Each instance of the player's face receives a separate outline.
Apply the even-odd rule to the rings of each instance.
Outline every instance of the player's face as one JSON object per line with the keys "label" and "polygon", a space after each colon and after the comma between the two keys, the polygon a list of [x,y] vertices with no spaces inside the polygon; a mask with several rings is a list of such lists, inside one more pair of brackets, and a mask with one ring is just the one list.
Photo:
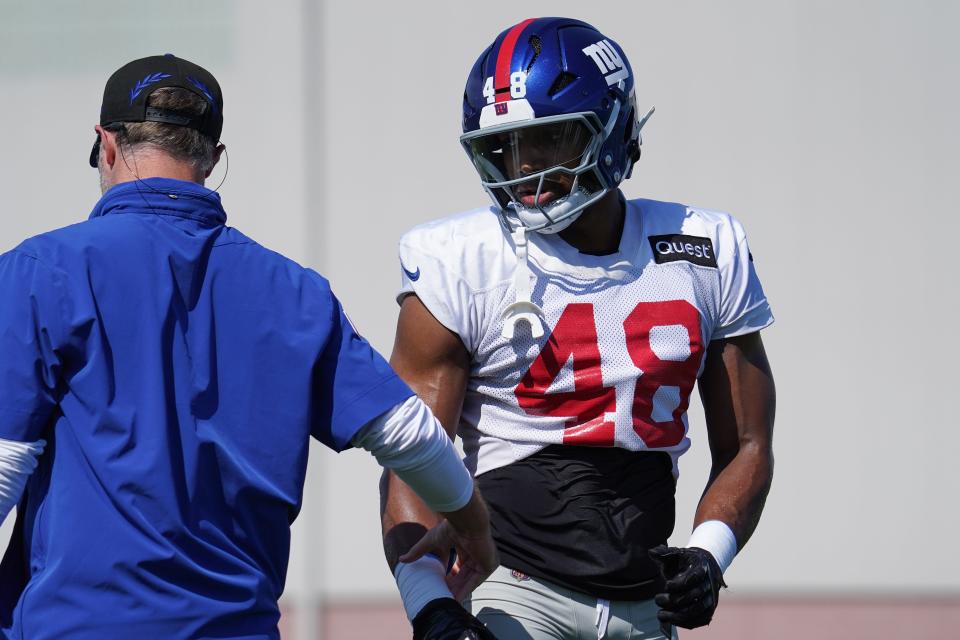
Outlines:
{"label": "player's face", "polygon": [[[592,137],[585,123],[578,121],[565,121],[541,125],[536,125],[480,137],[470,144],[475,158],[479,158],[478,167],[488,180],[495,181],[514,180],[559,167],[574,169],[580,165]],[[544,205],[571,192],[575,174],[556,169],[546,176],[538,200],[537,193],[540,179],[533,179],[513,186],[515,197],[525,206]]]}
{"label": "player's face", "polygon": [[[567,122],[554,125],[537,126],[518,131],[501,134],[500,140],[504,150],[504,165],[508,179],[516,179],[556,167],[574,168],[579,165],[588,139],[583,124],[576,122]],[[558,171],[546,176],[538,201],[537,192],[539,180],[531,180],[514,187],[514,193],[524,206],[544,205],[569,193],[573,185],[574,174]]]}

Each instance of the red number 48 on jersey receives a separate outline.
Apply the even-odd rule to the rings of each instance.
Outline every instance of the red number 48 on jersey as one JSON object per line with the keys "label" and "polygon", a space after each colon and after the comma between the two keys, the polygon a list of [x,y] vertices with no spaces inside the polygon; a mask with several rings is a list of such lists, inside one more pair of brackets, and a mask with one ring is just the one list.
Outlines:
{"label": "red number 48 on jersey", "polygon": [[[695,307],[684,300],[639,303],[623,322],[627,351],[638,370],[631,412],[634,431],[649,448],[671,447],[679,443],[684,435],[683,417],[700,367],[703,345],[698,313]],[[615,424],[605,418],[607,413],[616,413],[617,397],[615,386],[604,386],[593,303],[572,303],[565,308],[543,348],[514,391],[520,407],[530,415],[564,417],[568,425],[564,432],[564,444],[596,446],[614,446]],[[671,356],[662,359],[652,347],[651,332],[668,331],[683,326],[689,339],[689,355],[682,359]],[[656,421],[653,415],[654,397],[658,389],[665,386],[679,388],[679,402],[668,421]],[[574,391],[548,393],[549,388],[572,355]]]}

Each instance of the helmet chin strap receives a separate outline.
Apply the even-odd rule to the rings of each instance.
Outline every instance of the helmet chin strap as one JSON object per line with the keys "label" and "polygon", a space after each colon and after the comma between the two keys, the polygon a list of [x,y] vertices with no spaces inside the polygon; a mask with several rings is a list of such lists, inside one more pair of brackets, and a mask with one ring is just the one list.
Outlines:
{"label": "helmet chin strap", "polygon": [[517,262],[514,274],[515,301],[504,310],[501,315],[503,322],[502,334],[505,339],[512,340],[514,336],[516,325],[522,322],[529,324],[532,337],[537,339],[543,336],[544,332],[543,310],[537,305],[531,301],[531,281],[532,275],[528,261],[527,229],[521,223],[511,234],[515,247]]}
{"label": "helmet chin strap", "polygon": [[[528,249],[528,233],[535,233],[527,227],[528,221],[531,226],[541,223],[543,219],[552,219],[538,206],[535,211],[516,203],[507,206],[513,210],[519,222],[511,233],[514,245],[517,262],[514,272],[515,301],[500,314],[503,321],[502,336],[509,341],[513,339],[517,325],[523,321],[530,325],[532,338],[539,339],[544,333],[543,310],[531,300],[531,285],[532,273],[529,266]],[[564,218],[553,224],[540,228],[535,232],[550,234],[560,232],[574,222],[579,216],[579,212]],[[577,206],[588,197],[581,189],[575,189],[560,206],[572,207]],[[539,198],[540,187],[535,197]]]}
{"label": "helmet chin strap", "polygon": [[[579,175],[577,175],[570,193],[560,202],[551,203],[546,210],[538,204],[531,210],[515,200],[506,206],[513,209],[519,223],[511,233],[515,248],[517,263],[514,274],[515,301],[502,312],[501,317],[503,321],[502,336],[509,341],[513,339],[517,325],[523,321],[530,325],[532,338],[539,339],[544,333],[543,310],[531,300],[531,283],[532,273],[529,266],[527,234],[531,232],[529,227],[538,227],[544,220],[552,222],[535,230],[539,233],[550,234],[561,232],[579,218],[591,196],[579,186]],[[603,131],[603,141],[609,136],[618,118],[621,105],[617,102]],[[539,202],[545,177],[541,175],[535,198]],[[652,108],[644,117],[639,125],[641,129],[653,112]]]}

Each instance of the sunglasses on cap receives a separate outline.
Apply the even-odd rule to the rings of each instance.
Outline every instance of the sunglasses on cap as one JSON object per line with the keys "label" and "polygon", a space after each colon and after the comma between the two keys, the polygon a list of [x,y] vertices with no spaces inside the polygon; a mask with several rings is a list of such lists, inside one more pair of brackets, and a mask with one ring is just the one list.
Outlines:
{"label": "sunglasses on cap", "polygon": [[[101,145],[101,136],[98,132],[89,157],[89,165],[96,169],[99,165],[99,156]],[[126,130],[123,124],[110,124],[102,127],[104,130],[120,134]]]}

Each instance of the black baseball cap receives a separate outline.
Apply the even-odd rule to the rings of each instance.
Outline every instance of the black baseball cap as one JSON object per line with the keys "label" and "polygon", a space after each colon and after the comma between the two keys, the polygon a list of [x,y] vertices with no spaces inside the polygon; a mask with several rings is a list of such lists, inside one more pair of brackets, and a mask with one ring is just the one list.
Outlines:
{"label": "black baseball cap", "polygon": [[[223,100],[220,87],[214,76],[198,65],[168,53],[135,60],[123,66],[111,75],[105,86],[100,117],[100,126],[128,122],[159,122],[192,128],[218,142],[223,124]],[[207,101],[209,107],[199,116],[187,113],[147,106],[148,97],[156,90],[164,87],[177,87],[191,91]],[[99,134],[90,155],[90,165],[97,168],[100,140]]]}

